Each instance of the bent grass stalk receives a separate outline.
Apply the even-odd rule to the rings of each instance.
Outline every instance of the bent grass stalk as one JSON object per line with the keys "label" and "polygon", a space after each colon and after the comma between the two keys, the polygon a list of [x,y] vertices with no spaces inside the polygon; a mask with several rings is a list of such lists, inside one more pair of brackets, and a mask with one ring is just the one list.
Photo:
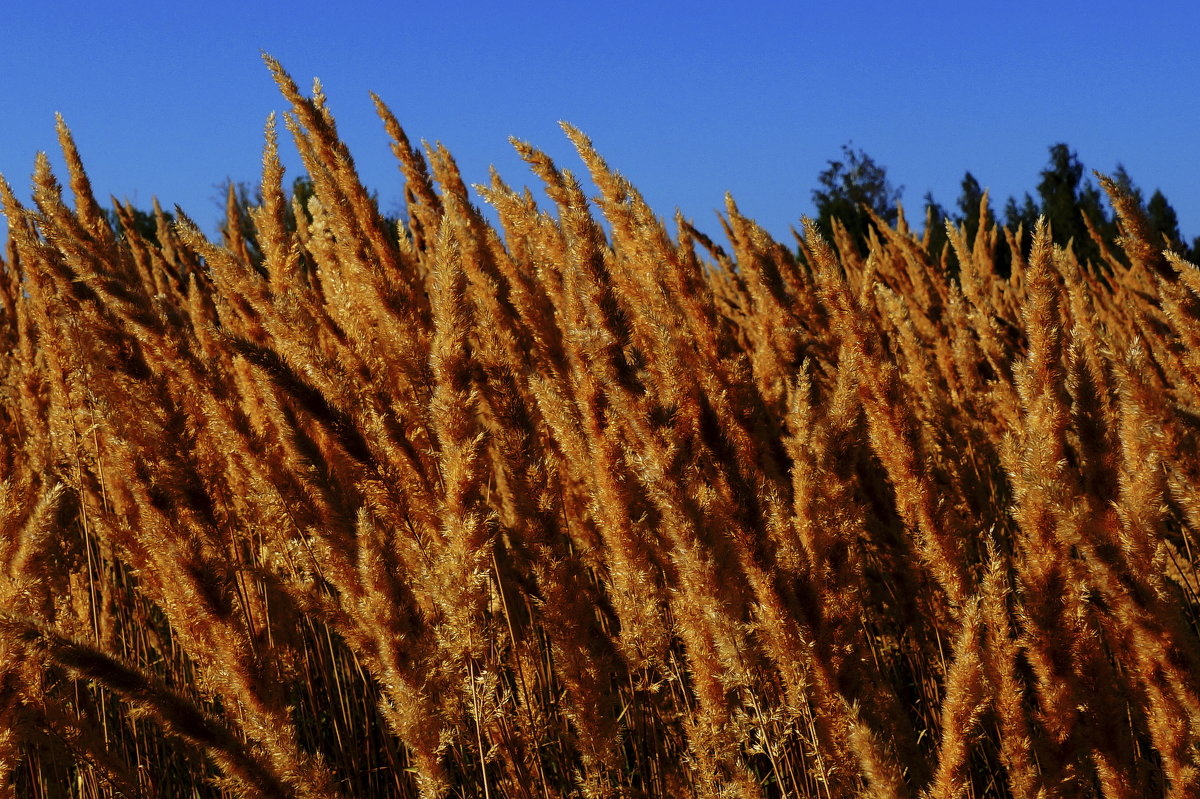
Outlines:
{"label": "bent grass stalk", "polygon": [[[1135,201],[1102,177],[1121,221],[1120,249],[1081,264],[1039,222],[1026,253],[1021,232],[982,224],[973,239],[950,225],[956,277],[922,231],[876,218],[864,253],[839,223],[828,242],[808,223],[792,252],[727,201],[720,222],[728,248],[678,216],[672,233],[579,129],[563,125],[599,195],[597,216],[580,179],[529,144],[513,141],[553,204],[492,175],[476,192],[496,213],[481,212],[446,148],[415,146],[381,98],[372,96],[404,180],[405,218],[387,219],[360,180],[318,83],[309,96],[269,57],[312,193],[287,194],[273,114],[266,125],[260,202],[229,192],[223,240],[211,241],[180,211],[102,210],[66,122],[56,120],[73,207],[44,155],[35,162],[32,207],[0,180],[9,233],[0,278],[0,796],[489,797],[1190,797],[1200,793],[1200,587],[1194,555],[1200,523],[1200,270],[1152,240]],[[996,247],[1012,249],[1012,273],[998,274]]]}

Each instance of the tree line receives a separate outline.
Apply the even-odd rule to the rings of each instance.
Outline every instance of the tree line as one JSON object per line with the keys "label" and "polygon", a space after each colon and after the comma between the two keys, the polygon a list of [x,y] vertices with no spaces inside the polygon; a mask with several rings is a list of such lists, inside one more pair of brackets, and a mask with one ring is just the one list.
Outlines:
{"label": "tree line", "polygon": [[[1026,248],[1037,218],[1043,214],[1049,222],[1056,245],[1071,246],[1082,262],[1099,260],[1100,248],[1088,229],[1089,224],[1103,243],[1115,252],[1119,226],[1100,189],[1087,174],[1076,152],[1063,142],[1050,145],[1047,165],[1040,173],[1035,195],[1026,192],[1022,198],[1009,197],[998,215],[992,202],[986,211],[988,225],[1001,223],[1013,230],[1022,229]],[[830,237],[833,232],[833,220],[840,220],[854,242],[865,249],[873,213],[890,224],[898,222],[903,187],[893,186],[885,168],[862,150],[847,144],[842,147],[842,158],[829,160],[812,193],[819,228]],[[953,210],[948,210],[927,193],[923,199],[924,215],[930,227],[928,244],[932,257],[945,259],[952,268],[956,262],[944,228],[947,220],[964,227],[970,242],[979,226],[984,187],[969,170],[961,181],[961,191]],[[1180,231],[1177,214],[1161,190],[1156,188],[1148,200],[1121,164],[1110,177],[1138,203],[1154,235],[1167,247],[1193,262],[1200,262],[1200,235],[1187,244]],[[1010,254],[1000,251],[997,262],[1004,266]]]}
{"label": "tree line", "polygon": [[[1040,172],[1035,195],[1025,192],[1022,198],[1009,197],[998,215],[993,197],[986,210],[988,227],[1001,223],[1013,231],[1022,230],[1022,245],[1028,248],[1036,220],[1043,214],[1048,220],[1055,244],[1071,247],[1082,262],[1100,260],[1100,248],[1088,229],[1089,224],[1107,248],[1119,253],[1117,221],[1102,192],[1088,175],[1076,152],[1063,142],[1050,145],[1047,165]],[[828,161],[812,194],[818,228],[832,241],[835,218],[846,230],[852,242],[865,252],[873,215],[893,225],[899,220],[903,187],[893,185],[884,166],[850,142],[842,147],[842,157]],[[922,215],[929,227],[928,250],[935,260],[942,259],[952,271],[958,266],[944,226],[948,220],[964,228],[968,241],[972,241],[980,224],[984,187],[969,170],[963,176],[953,210],[948,210],[928,192],[923,196]],[[1177,214],[1161,190],[1156,188],[1148,199],[1120,163],[1110,177],[1140,205],[1150,229],[1163,245],[1200,264],[1200,235],[1187,244],[1181,233]],[[216,187],[225,211],[220,226],[223,237],[230,236],[230,220],[235,220],[242,240],[255,242],[250,209],[261,201],[256,186],[228,180]],[[157,241],[156,214],[125,205],[126,220],[148,241]],[[308,176],[295,177],[291,188],[302,209],[314,192]],[[1006,273],[1011,254],[1003,246],[996,254],[996,265]],[[105,211],[114,230],[121,230],[116,209]],[[294,230],[293,207],[287,208],[287,224]],[[394,225],[396,212],[380,215]],[[174,222],[175,213],[165,212],[165,221]],[[251,260],[257,264],[261,255],[250,251]]]}

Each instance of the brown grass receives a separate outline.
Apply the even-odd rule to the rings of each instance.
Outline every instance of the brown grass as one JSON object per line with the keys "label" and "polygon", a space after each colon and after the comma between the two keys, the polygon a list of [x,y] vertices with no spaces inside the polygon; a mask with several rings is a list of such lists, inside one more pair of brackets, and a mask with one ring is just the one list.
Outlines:
{"label": "brown grass", "polygon": [[[1012,230],[947,231],[961,269],[951,278],[924,233],[878,221],[866,253],[838,226],[830,243],[808,224],[791,252],[726,201],[724,248],[680,218],[670,229],[578,130],[564,126],[598,192],[599,220],[579,178],[522,141],[513,144],[544,185],[550,209],[495,176],[478,190],[499,221],[489,223],[443,147],[415,148],[382,100],[374,98],[404,177],[408,218],[393,226],[363,188],[318,86],[310,98],[268,58],[290,110],[284,116],[316,193],[306,204],[284,192],[273,117],[268,123],[261,194],[246,236],[232,193],[223,241],[210,241],[181,213],[144,236],[126,205],[109,226],[65,123],[58,122],[74,207],[41,156],[29,208],[0,180],[11,237],[0,270],[0,796],[29,797],[939,797],[1200,797],[1200,578],[1194,553],[1200,513],[1200,271],[1149,241],[1136,204],[1104,180],[1122,223],[1121,251],[1082,265],[1039,224],[1027,254]],[[1011,276],[996,273],[996,247],[1013,247]]]}

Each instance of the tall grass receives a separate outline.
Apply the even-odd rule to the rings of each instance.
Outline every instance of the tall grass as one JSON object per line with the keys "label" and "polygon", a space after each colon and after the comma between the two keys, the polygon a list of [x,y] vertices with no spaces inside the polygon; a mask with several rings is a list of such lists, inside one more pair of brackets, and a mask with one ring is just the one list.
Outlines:
{"label": "tall grass", "polygon": [[[224,241],[211,241],[181,212],[144,236],[127,205],[108,224],[65,124],[58,125],[74,206],[41,156],[30,208],[0,181],[11,236],[0,270],[0,795],[19,797],[970,797],[1200,797],[1200,582],[1193,553],[1200,515],[1200,271],[1150,239],[1136,204],[1105,180],[1123,229],[1122,251],[1082,265],[1039,224],[1026,253],[1022,233],[982,226],[972,239],[950,226],[958,273],[927,251],[930,232],[879,221],[865,253],[837,226],[831,242],[807,225],[794,250],[775,241],[727,200],[723,247],[680,218],[666,226],[577,129],[565,127],[599,196],[528,143],[513,142],[550,197],[550,209],[495,176],[477,191],[500,221],[488,223],[444,148],[414,146],[382,100],[375,101],[404,178],[408,219],[393,229],[361,184],[319,89],[308,97],[268,58],[290,110],[284,117],[316,193],[306,205],[284,193],[273,118],[267,128],[261,194],[247,238],[232,196]],[[1012,275],[996,273],[997,248],[1011,248]]]}

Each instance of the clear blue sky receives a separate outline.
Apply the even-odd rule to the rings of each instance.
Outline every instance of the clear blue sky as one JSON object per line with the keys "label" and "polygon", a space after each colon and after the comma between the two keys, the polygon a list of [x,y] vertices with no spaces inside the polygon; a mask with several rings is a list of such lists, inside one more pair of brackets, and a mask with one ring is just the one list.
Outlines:
{"label": "clear blue sky", "polygon": [[[26,194],[35,152],[48,149],[57,165],[53,113],[60,110],[73,129],[96,190],[148,207],[152,196],[181,205],[209,231],[218,218],[214,185],[225,179],[257,180],[265,115],[284,106],[258,53],[273,53],[304,87],[318,75],[362,173],[388,211],[400,207],[400,180],[367,93],[375,90],[389,103],[413,139],[441,140],[457,156],[468,182],[482,182],[493,163],[511,184],[535,182],[507,144],[509,135],[529,140],[570,168],[580,167],[555,122],[563,118],[586,130],[609,161],[631,178],[663,217],[680,208],[704,230],[718,231],[713,213],[729,190],[742,208],[780,238],[807,213],[818,174],[850,139],[885,166],[914,216],[926,191],[952,208],[967,169],[999,200],[1034,189],[1050,144],[1066,141],[1089,169],[1111,171],[1120,161],[1147,194],[1160,187],[1179,213],[1184,236],[1200,236],[1200,6],[1193,2],[932,2],[570,2],[271,3],[11,2],[0,17],[0,172]],[[289,175],[299,174],[297,159],[288,151]]]}

